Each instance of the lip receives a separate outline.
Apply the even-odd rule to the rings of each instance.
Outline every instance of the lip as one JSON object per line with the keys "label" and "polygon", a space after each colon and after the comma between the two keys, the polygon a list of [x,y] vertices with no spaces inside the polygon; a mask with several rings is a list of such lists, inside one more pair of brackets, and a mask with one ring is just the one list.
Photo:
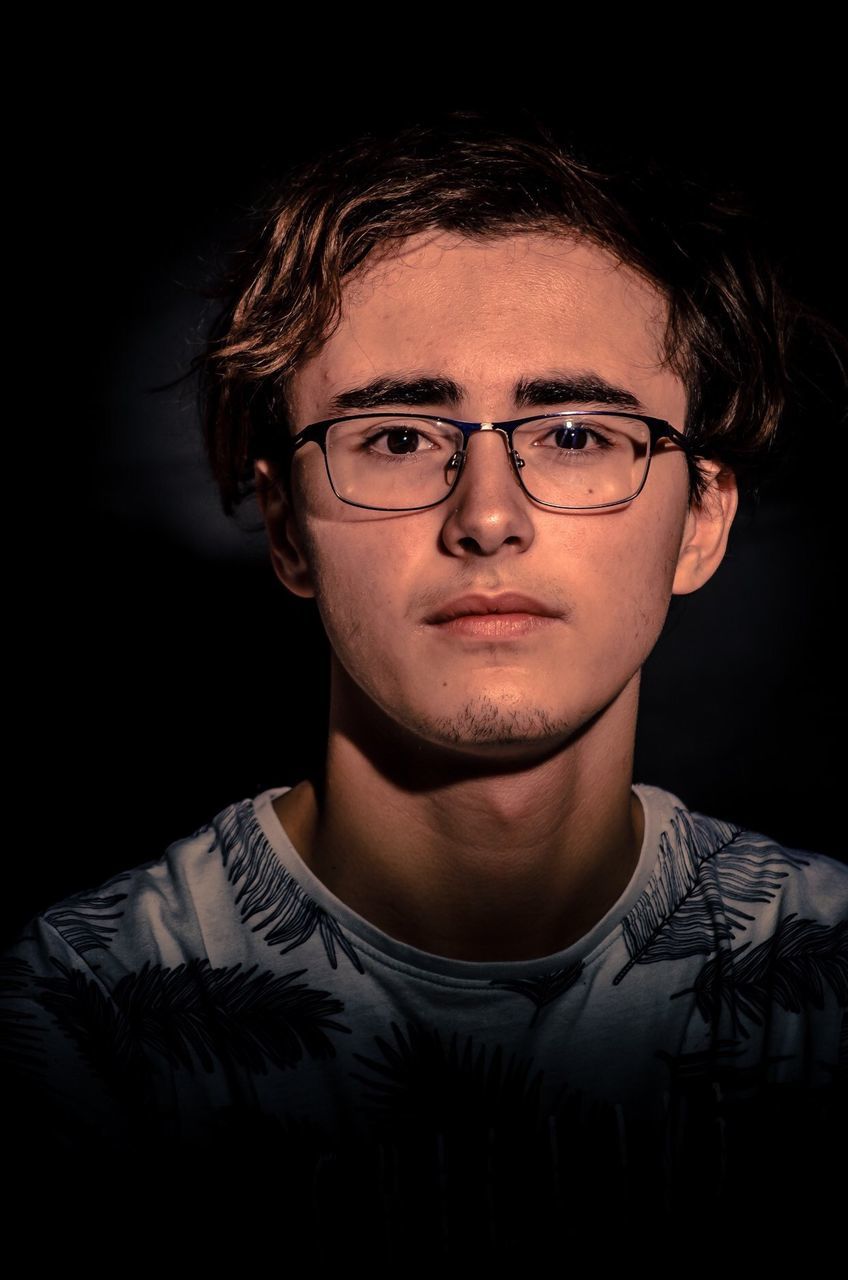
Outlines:
{"label": "lip", "polygon": [[527,623],[533,618],[558,618],[563,615],[544,602],[520,593],[507,592],[496,595],[486,595],[482,593],[474,593],[461,596],[447,602],[426,618],[426,622],[432,624],[445,624],[462,617],[471,616],[478,618],[501,614],[522,615]]}
{"label": "lip", "polygon": [[558,625],[558,620],[552,616],[519,612],[507,613],[467,614],[435,624],[435,629],[442,634],[486,641],[515,640],[527,635]]}

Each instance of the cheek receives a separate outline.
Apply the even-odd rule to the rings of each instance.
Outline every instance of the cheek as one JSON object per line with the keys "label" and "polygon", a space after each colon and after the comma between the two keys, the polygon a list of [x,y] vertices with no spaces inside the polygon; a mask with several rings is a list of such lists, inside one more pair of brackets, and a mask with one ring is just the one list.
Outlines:
{"label": "cheek", "polygon": [[345,525],[326,526],[324,538],[320,530],[312,536],[311,562],[315,571],[316,603],[330,642],[343,664],[352,672],[363,672],[390,643],[403,611],[401,575],[392,571],[391,537],[378,536],[375,540],[375,532],[352,522]]}
{"label": "cheek", "polygon": [[600,663],[626,655],[634,670],[642,663],[655,644],[667,615],[676,562],[674,531],[654,525],[650,527],[630,528],[624,536],[607,543],[594,555],[588,554],[584,563],[583,590],[576,595],[575,604],[585,626],[579,628],[585,637],[588,628],[591,645]]}

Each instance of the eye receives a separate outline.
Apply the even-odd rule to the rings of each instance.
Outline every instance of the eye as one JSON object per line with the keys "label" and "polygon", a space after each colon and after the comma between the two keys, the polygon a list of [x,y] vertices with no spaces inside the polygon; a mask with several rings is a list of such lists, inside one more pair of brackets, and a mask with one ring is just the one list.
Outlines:
{"label": "eye", "polygon": [[[368,446],[372,448],[376,441],[385,441],[389,452],[395,455],[400,455],[418,452],[422,451],[419,444],[426,438],[420,429],[410,426],[395,426],[388,428],[383,428],[366,438]],[[439,447],[431,442],[429,448]]]}
{"label": "eye", "polygon": [[615,436],[612,432],[608,434],[584,423],[570,421],[553,427],[547,425],[539,432],[537,427],[538,435],[532,442],[535,447],[543,446],[562,452],[593,452],[614,447]]}

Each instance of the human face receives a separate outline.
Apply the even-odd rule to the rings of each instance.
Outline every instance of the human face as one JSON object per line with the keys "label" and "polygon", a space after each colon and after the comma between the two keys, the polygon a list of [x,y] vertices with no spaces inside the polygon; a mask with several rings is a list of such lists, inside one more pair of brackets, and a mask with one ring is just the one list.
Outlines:
{"label": "human face", "polygon": [[[331,492],[319,447],[312,442],[294,455],[295,515],[285,504],[264,506],[278,575],[295,594],[314,596],[334,654],[334,675],[420,740],[473,755],[523,758],[564,743],[633,683],[661,630],[672,593],[695,590],[715,570],[723,554],[733,503],[719,505],[720,520],[689,510],[687,461],[676,445],[658,445],[643,492],[626,506],[593,512],[562,512],[533,502],[519,486],[502,435],[490,432],[473,435],[457,486],[443,504],[412,512],[371,511],[345,504]],[[338,413],[333,397],[378,379],[450,379],[459,389],[455,399],[432,387],[420,396],[361,404],[350,412],[407,408],[474,421],[500,421],[534,412],[515,400],[518,381],[590,374],[632,394],[642,411],[682,429],[687,402],[683,383],[659,361],[666,310],[661,294],[589,241],[539,231],[475,240],[447,231],[428,231],[410,238],[390,257],[366,266],[344,289],[341,322],[321,350],[299,368],[289,388],[293,430]],[[520,592],[542,602],[558,616],[505,635],[473,633],[426,620],[444,603],[467,592]],[[554,398],[533,405],[541,412],[604,407],[603,403]]]}

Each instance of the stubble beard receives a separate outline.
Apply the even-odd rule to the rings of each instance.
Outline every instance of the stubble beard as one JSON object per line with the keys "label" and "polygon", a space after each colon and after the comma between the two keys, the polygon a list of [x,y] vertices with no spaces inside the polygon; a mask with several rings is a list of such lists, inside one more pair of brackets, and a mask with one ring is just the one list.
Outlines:
{"label": "stubble beard", "polygon": [[450,715],[438,717],[430,723],[428,736],[453,746],[472,746],[478,744],[513,746],[547,743],[567,733],[570,727],[568,720],[553,718],[547,708],[526,704],[511,706],[487,693],[482,693],[471,699]]}

